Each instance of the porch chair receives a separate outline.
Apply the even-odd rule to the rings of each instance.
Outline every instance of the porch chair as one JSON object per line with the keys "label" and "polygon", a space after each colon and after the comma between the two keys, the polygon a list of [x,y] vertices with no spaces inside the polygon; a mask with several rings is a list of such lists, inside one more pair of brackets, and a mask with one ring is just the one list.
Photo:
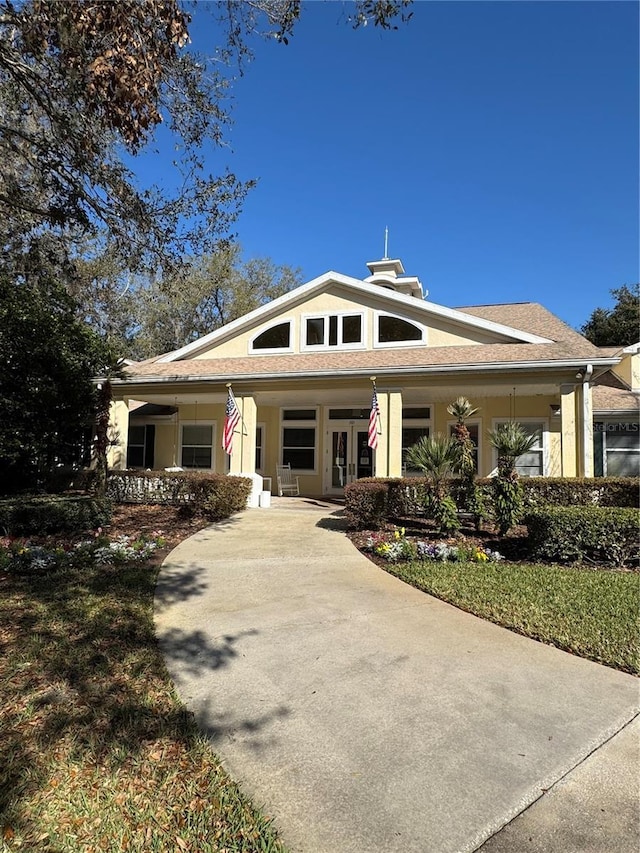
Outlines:
{"label": "porch chair", "polygon": [[296,496],[300,496],[298,477],[292,474],[290,462],[289,464],[276,466],[278,493],[281,497],[284,493]]}

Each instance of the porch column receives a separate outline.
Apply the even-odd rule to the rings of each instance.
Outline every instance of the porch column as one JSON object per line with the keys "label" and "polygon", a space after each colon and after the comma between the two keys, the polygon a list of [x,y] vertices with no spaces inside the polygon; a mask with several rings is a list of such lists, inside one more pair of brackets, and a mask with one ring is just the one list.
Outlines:
{"label": "porch column", "polygon": [[402,393],[398,390],[377,391],[380,414],[380,434],[378,438],[378,445],[375,455],[374,477],[402,477]]}
{"label": "porch column", "polygon": [[580,465],[579,475],[583,477],[590,478],[594,476],[594,461],[593,426],[592,393],[591,386],[585,382],[582,386],[581,391],[580,410],[581,432],[582,440],[581,444]]}
{"label": "porch column", "polygon": [[394,390],[389,392],[388,451],[388,477],[402,477],[402,391]]}
{"label": "porch column", "polygon": [[576,432],[576,400],[575,385],[562,385],[560,389],[561,413],[561,455],[562,469],[561,473],[563,477],[577,477],[577,452],[578,446]]}
{"label": "porch column", "polygon": [[380,432],[378,436],[378,446],[375,452],[375,461],[373,473],[375,477],[388,477],[388,455],[389,433],[389,396],[388,392],[377,390],[378,405],[380,414],[379,426]]}
{"label": "porch column", "polygon": [[236,403],[240,412],[241,420],[234,434],[233,447],[230,463],[229,474],[243,474],[255,473],[256,455],[257,406],[255,400],[252,396],[236,396]]}
{"label": "porch column", "polygon": [[129,418],[128,400],[113,400],[110,407],[108,433],[109,445],[107,452],[108,468],[121,470],[126,468]]}

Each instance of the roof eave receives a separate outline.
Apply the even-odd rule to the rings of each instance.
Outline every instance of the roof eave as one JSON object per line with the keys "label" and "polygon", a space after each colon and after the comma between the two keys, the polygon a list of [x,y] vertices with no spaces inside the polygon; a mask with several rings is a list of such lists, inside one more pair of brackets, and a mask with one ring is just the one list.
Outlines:
{"label": "roof eave", "polygon": [[[583,369],[587,363],[599,366],[611,366],[617,363],[616,359],[593,359],[583,357],[563,360],[545,360],[518,362],[496,362],[415,366],[410,365],[375,368],[377,376],[438,374],[447,373],[460,373],[465,374],[511,370],[552,370]],[[130,379],[113,379],[112,384],[119,387],[124,386],[181,382],[255,381],[324,378],[334,377],[369,376],[374,368],[368,367],[309,370],[305,371],[295,370],[275,373],[201,374],[153,375],[141,376]]]}

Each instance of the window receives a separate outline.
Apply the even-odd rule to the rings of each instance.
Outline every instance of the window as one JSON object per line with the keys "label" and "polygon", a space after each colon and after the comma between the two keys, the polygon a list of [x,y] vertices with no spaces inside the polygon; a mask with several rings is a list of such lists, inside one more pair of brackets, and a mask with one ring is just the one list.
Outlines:
{"label": "window", "polygon": [[401,318],[382,314],[377,317],[376,336],[375,344],[380,345],[389,345],[399,343],[421,343],[424,339],[423,329],[417,325]]}
{"label": "window", "polygon": [[[519,474],[526,477],[544,476],[546,469],[545,459],[547,427],[546,423],[534,420],[517,420],[527,435],[535,435],[536,442],[528,453],[524,454],[517,460],[516,469]],[[502,423],[506,423],[506,420],[494,421],[494,429]],[[497,466],[497,454],[494,448],[494,466]]]}
{"label": "window", "polygon": [[153,468],[154,462],[155,425],[130,425],[128,430],[127,451],[127,468]]}
{"label": "window", "polygon": [[615,476],[640,476],[640,446],[639,442],[640,426],[637,422],[595,422],[594,427],[594,437],[595,455],[594,462],[596,475]]}
{"label": "window", "polygon": [[404,476],[421,476],[423,472],[418,469],[407,467],[406,462],[406,453],[408,449],[415,444],[423,437],[428,437],[430,433],[430,416],[431,412],[430,407],[407,408],[403,408],[402,437],[402,463]]}
{"label": "window", "polygon": [[291,322],[288,321],[274,326],[262,332],[255,337],[251,344],[251,350],[290,349],[291,343]]}
{"label": "window", "polygon": [[303,348],[350,347],[360,346],[363,342],[363,314],[345,314],[343,315],[335,315],[311,317],[306,318],[303,325]]}
{"label": "window", "polygon": [[[467,421],[465,424],[469,432],[469,436],[474,448],[472,452],[475,473],[478,473],[479,469],[479,454],[480,432],[480,421]],[[455,422],[449,421],[448,426],[450,435],[454,435]]]}
{"label": "window", "polygon": [[315,472],[316,464],[316,425],[317,413],[315,409],[301,409],[299,410],[283,410],[282,417],[283,422],[282,429],[282,463],[291,465],[292,470]]}
{"label": "window", "polygon": [[263,456],[264,444],[265,428],[263,424],[258,424],[256,428],[256,471],[261,473],[263,465]]}
{"label": "window", "polygon": [[182,424],[181,458],[181,468],[191,468],[212,469],[213,463],[214,428],[212,424]]}

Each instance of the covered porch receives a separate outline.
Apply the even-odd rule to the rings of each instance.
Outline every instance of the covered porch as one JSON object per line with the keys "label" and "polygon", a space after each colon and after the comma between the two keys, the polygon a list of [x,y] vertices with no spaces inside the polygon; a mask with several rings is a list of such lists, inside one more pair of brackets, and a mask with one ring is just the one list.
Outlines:
{"label": "covered porch", "polygon": [[459,396],[466,396],[478,411],[468,423],[476,448],[478,476],[490,476],[497,462],[486,432],[504,421],[515,420],[537,436],[536,446],[523,462],[522,474],[541,476],[593,476],[593,421],[588,373],[576,374],[575,366],[562,371],[486,370],[481,377],[477,371],[403,375],[402,370],[376,376],[379,411],[378,449],[372,450],[366,443],[373,385],[369,376],[304,377],[292,379],[236,377],[231,385],[241,418],[235,430],[231,455],[222,450],[222,439],[228,390],[226,377],[116,383],[112,410],[110,463],[112,467],[177,468],[236,474],[257,474],[270,479],[275,492],[276,466],[289,463],[299,479],[302,495],[340,496],[347,484],[363,477],[398,477],[414,473],[405,469],[403,452],[421,436],[449,432],[455,422],[446,407]]}

